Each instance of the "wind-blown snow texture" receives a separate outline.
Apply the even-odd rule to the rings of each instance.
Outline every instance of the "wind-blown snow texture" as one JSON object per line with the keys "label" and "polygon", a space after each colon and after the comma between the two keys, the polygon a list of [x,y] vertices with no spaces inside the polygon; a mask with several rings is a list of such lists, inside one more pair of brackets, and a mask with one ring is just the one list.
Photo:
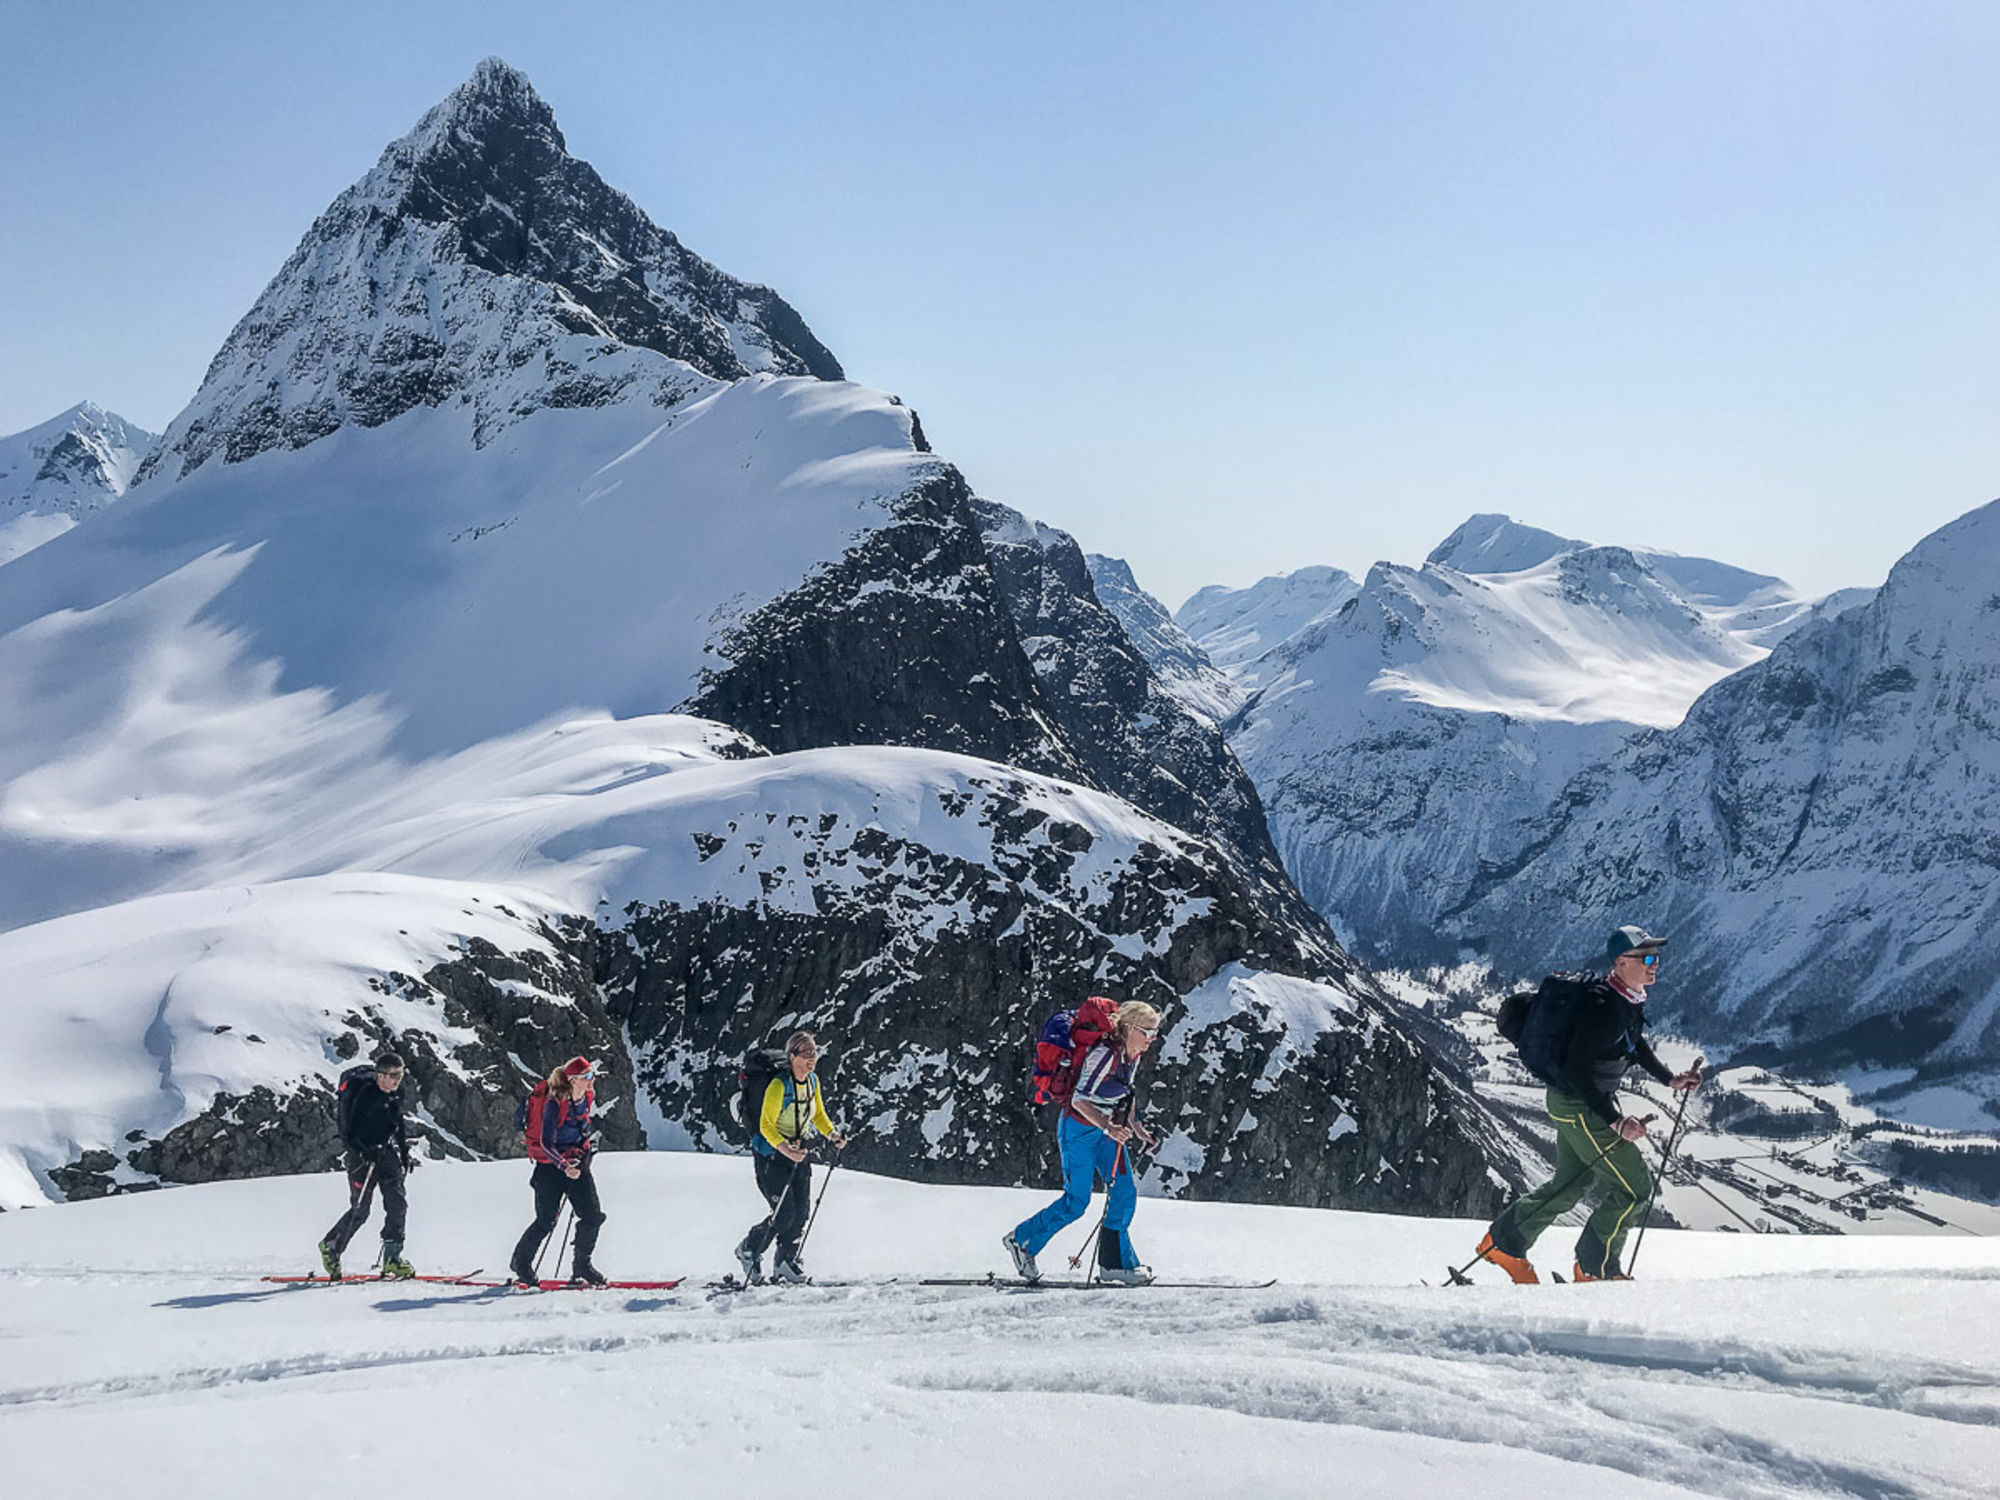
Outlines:
{"label": "wind-blown snow texture", "polygon": [[[13,1476],[27,1493],[347,1496],[387,1472],[416,1492],[509,1493],[558,1452],[586,1455],[595,1488],[704,1496],[794,1490],[805,1473],[827,1495],[1018,1497],[1030,1464],[1079,1494],[1120,1497],[1481,1495],[1514,1500],[1580,1495],[1967,1500],[1990,1495],[2000,1456],[1994,1241],[1651,1234],[1645,1282],[1516,1290],[1483,1268],[1472,1290],[1416,1286],[1469,1254],[1477,1223],[1144,1200],[1133,1228],[1140,1252],[1166,1276],[1282,1278],[1269,1290],[1013,1294],[915,1285],[917,1277],[994,1270],[1000,1231],[1052,1197],[1053,1181],[1028,1189],[920,1187],[844,1170],[832,1179],[807,1253],[817,1274],[860,1283],[709,1297],[702,1288],[762,1206],[742,1160],[652,1155],[605,1158],[598,1167],[608,1219],[597,1258],[614,1275],[690,1275],[681,1291],[525,1294],[418,1284],[283,1289],[252,1278],[300,1268],[345,1195],[335,1175],[225,1184],[7,1215],[0,1223],[0,1434]],[[524,1165],[432,1167],[413,1180],[410,1251],[427,1270],[492,1268],[529,1217]],[[1558,1227],[1544,1241],[1552,1263],[1574,1232]]]}
{"label": "wind-blown snow texture", "polygon": [[62,534],[93,513],[116,502],[127,490],[139,465],[157,438],[93,403],[85,402],[38,426],[0,439],[0,566]]}
{"label": "wind-blown snow texture", "polygon": [[[867,1110],[856,1161],[942,1178],[1018,1181],[1049,1152],[1023,1088],[1030,1037],[1046,1011],[1095,990],[1154,999],[1184,1049],[1150,1078],[1155,1109],[1207,1149],[1155,1178],[1188,1195],[1475,1210],[1494,1198],[1501,1131],[1285,881],[1253,789],[1213,724],[1180,708],[1096,599],[1074,542],[974,497],[897,399],[851,385],[786,305],[699,262],[566,152],[549,110],[516,72],[489,61],[320,218],[227,343],[124,502],[9,566],[0,599],[0,929],[0,981],[27,999],[0,1012],[10,1083],[0,1140],[5,1202],[326,1165],[332,1156],[327,1090],[339,1068],[385,1040],[406,1050],[429,1153],[504,1152],[523,1080],[578,1050],[607,1056],[613,1144],[737,1145],[725,1112],[741,1052],[807,1022],[823,1030],[846,1097]],[[1193,1023],[1180,1000],[1228,970],[1243,1006]],[[1281,976],[1321,999],[1273,1007],[1258,998]]]}

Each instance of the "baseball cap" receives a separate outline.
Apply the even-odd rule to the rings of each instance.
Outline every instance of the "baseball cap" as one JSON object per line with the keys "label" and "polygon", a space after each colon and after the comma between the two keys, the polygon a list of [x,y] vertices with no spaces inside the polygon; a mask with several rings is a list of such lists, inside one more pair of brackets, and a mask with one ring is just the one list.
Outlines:
{"label": "baseball cap", "polygon": [[1627,953],[1659,950],[1665,946],[1668,939],[1650,934],[1637,925],[1623,925],[1614,930],[1607,941],[1607,959],[1614,960]]}

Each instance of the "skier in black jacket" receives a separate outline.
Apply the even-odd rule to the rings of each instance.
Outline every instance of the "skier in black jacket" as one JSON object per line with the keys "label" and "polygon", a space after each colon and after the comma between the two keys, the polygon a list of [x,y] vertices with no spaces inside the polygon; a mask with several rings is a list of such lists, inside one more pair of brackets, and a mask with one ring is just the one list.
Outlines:
{"label": "skier in black jacket", "polygon": [[385,1049],[374,1057],[372,1064],[350,1068],[341,1077],[338,1096],[338,1125],[350,1193],[350,1206],[317,1246],[327,1275],[332,1280],[342,1279],[340,1255],[369,1216],[374,1189],[381,1188],[385,1215],[382,1233],[382,1274],[397,1279],[416,1274],[403,1255],[407,1202],[404,1179],[413,1164],[400,1090],[405,1074],[403,1059],[396,1053]]}
{"label": "skier in black jacket", "polygon": [[1529,1284],[1540,1280],[1526,1255],[1539,1235],[1597,1184],[1603,1195],[1577,1241],[1573,1271],[1576,1281],[1623,1280],[1619,1249],[1654,1190],[1650,1170],[1637,1144],[1647,1133],[1645,1121],[1622,1110],[1615,1094],[1629,1068],[1635,1065],[1678,1092],[1698,1088],[1703,1080],[1695,1067],[1675,1075],[1661,1062],[1644,1036],[1645,992],[1657,977],[1665,940],[1629,924],[1612,932],[1606,948],[1611,972],[1576,987],[1566,1031],[1542,1063],[1529,1059],[1548,1086],[1545,1105],[1556,1130],[1556,1163],[1550,1181],[1512,1203],[1495,1219],[1477,1249],[1478,1256],[1504,1269],[1515,1282]]}

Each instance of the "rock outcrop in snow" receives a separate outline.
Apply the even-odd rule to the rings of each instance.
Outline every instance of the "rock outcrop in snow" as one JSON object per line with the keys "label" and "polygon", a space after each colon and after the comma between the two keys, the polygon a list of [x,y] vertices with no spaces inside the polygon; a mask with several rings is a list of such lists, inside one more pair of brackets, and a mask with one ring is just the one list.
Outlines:
{"label": "rock outcrop in snow", "polygon": [[87,401],[33,428],[0,439],[0,566],[67,531],[89,515],[121,499],[156,437],[95,404]]}

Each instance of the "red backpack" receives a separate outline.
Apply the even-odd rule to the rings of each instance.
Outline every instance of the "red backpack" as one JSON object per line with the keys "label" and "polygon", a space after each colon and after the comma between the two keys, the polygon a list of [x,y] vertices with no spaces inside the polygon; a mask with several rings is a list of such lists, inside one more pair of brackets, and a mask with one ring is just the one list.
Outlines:
{"label": "red backpack", "polygon": [[1053,1101],[1068,1106],[1084,1060],[1090,1048],[1105,1040],[1111,1033],[1117,1006],[1108,998],[1092,996],[1076,1009],[1056,1012],[1041,1027],[1035,1047],[1033,1079],[1033,1100],[1037,1105]]}

